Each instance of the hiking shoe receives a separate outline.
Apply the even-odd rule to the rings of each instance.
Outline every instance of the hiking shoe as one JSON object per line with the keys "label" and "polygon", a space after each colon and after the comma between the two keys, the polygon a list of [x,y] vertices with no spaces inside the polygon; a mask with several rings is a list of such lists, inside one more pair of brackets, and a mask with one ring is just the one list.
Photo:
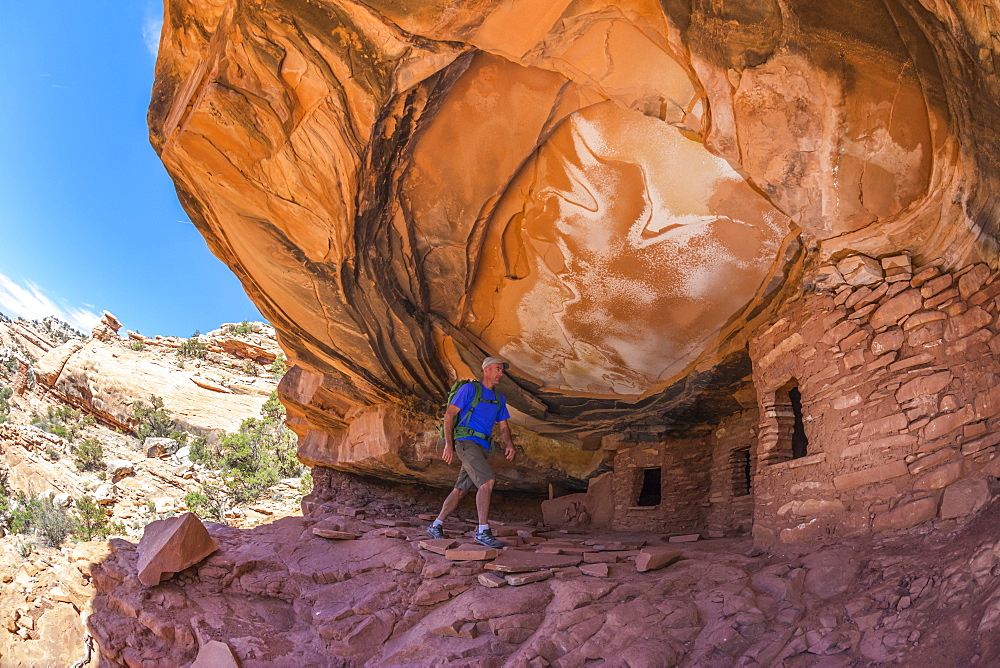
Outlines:
{"label": "hiking shoe", "polygon": [[445,534],[441,525],[432,525],[427,528],[426,532],[431,538],[438,539],[442,539],[446,538]]}
{"label": "hiking shoe", "polygon": [[500,548],[504,547],[504,543],[496,538],[494,536],[490,528],[476,533],[474,539],[478,543],[487,547],[494,548]]}

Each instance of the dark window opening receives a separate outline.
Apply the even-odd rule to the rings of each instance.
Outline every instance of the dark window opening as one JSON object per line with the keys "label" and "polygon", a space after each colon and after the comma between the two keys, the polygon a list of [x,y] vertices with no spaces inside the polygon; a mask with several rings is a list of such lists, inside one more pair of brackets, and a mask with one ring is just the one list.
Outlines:
{"label": "dark window opening", "polygon": [[642,482],[638,497],[636,504],[638,506],[658,506],[661,502],[661,468],[658,467],[654,468],[646,468],[642,470]]}
{"label": "dark window opening", "polygon": [[790,389],[788,394],[794,418],[794,422],[791,441],[792,451],[792,458],[800,458],[806,456],[807,452],[808,440],[805,433],[802,408],[801,394],[797,386]]}
{"label": "dark window opening", "polygon": [[751,471],[750,454],[749,447],[733,451],[732,458],[733,492],[735,497],[746,496],[750,494],[751,488]]}

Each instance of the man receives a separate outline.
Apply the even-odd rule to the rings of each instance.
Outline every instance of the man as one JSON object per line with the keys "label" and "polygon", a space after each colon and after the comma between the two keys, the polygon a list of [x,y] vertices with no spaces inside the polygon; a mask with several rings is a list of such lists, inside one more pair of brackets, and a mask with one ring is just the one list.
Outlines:
{"label": "man", "polygon": [[[505,446],[506,460],[513,461],[515,453],[507,421],[510,417],[503,395],[494,390],[509,365],[501,359],[489,357],[482,363],[483,377],[482,383],[471,382],[461,386],[447,407],[444,418],[445,445],[442,457],[447,464],[452,464],[456,455],[461,462],[462,467],[454,488],[444,502],[440,514],[426,532],[433,538],[444,538],[442,523],[457,507],[463,497],[473,485],[477,487],[476,502],[479,524],[475,538],[476,542],[488,547],[499,548],[505,545],[493,536],[488,523],[489,506],[495,477],[485,457],[490,450],[490,437],[495,425],[499,425],[499,435]],[[478,384],[479,402],[473,406]]]}

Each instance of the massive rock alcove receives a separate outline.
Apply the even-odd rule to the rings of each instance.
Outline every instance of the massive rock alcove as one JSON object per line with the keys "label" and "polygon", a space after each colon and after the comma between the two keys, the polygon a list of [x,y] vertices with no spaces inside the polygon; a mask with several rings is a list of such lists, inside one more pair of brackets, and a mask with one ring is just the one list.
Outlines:
{"label": "massive rock alcove", "polygon": [[917,260],[951,267],[996,257],[998,140],[997,3],[856,0],[832,5],[804,2],[462,2],[169,0],[149,117],[152,138],[193,221],[278,331],[295,364],[280,388],[308,463],[444,485],[453,474],[435,461],[426,418],[453,379],[471,375],[485,354],[505,355],[513,366],[502,388],[515,411],[527,457],[503,473],[512,487],[535,491],[553,479],[571,486],[605,467],[599,444],[631,430],[685,434],[757,403],[747,348],[754,331],[777,320],[775,304],[810,286],[815,267],[855,251],[878,257],[905,250]]}

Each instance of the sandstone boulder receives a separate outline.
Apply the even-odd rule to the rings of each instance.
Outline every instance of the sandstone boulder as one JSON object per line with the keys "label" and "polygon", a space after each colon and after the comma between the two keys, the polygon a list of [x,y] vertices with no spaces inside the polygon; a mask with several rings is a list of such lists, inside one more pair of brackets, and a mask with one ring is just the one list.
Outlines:
{"label": "sandstone boulder", "polygon": [[216,550],[218,546],[199,519],[193,513],[186,513],[180,516],[152,522],[146,526],[137,550],[137,570],[139,582],[148,587],[153,587],[177,572],[196,564]]}
{"label": "sandstone boulder", "polygon": [[147,437],[143,443],[143,448],[147,457],[163,457],[172,454],[178,450],[179,444],[176,440],[170,438],[156,437]]}
{"label": "sandstone boulder", "polygon": [[962,479],[944,488],[939,515],[943,519],[952,519],[972,515],[984,507],[991,497],[988,481],[982,477]]}

